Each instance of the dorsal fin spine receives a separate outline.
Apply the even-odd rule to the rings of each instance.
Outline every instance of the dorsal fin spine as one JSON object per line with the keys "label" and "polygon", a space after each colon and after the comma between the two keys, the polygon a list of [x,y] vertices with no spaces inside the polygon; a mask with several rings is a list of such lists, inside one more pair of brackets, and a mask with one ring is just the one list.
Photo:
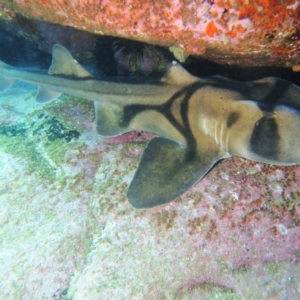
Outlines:
{"label": "dorsal fin spine", "polygon": [[162,77],[161,82],[170,84],[179,85],[184,85],[192,83],[199,80],[200,79],[192,75],[186,70],[178,63],[174,60],[168,67],[166,72],[164,76]]}

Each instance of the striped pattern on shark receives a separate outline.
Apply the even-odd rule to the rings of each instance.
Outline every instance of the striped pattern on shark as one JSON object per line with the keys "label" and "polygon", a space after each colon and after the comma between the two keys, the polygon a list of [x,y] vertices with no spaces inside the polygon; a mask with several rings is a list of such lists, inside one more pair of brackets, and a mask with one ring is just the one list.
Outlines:
{"label": "striped pattern on shark", "polygon": [[15,68],[0,61],[0,90],[10,87],[16,79],[38,85],[39,89],[36,99],[40,104],[53,100],[64,93],[94,101],[98,134],[105,136],[116,136],[135,129],[154,132],[160,135],[149,141],[142,155],[136,172],[127,192],[128,201],[135,208],[147,208],[164,204],[177,198],[199,181],[219,160],[233,156],[237,156],[260,162],[279,165],[294,165],[300,163],[300,89],[296,85],[278,78],[267,78],[250,82],[240,82],[217,76],[206,78],[197,78],[189,73],[177,63],[173,62],[160,80],[151,80],[123,78],[94,77],[77,62],[63,46],[56,44],[53,48],[53,59],[48,74],[44,72]]}

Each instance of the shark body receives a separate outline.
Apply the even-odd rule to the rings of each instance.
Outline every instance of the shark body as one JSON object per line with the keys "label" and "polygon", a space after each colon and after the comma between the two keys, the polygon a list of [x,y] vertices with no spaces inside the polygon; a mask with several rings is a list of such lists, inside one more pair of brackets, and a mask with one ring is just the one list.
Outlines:
{"label": "shark body", "polygon": [[48,73],[15,68],[0,61],[0,90],[10,87],[16,79],[37,85],[39,89],[36,100],[43,103],[53,100],[64,93],[94,101],[98,134],[105,136],[113,136],[134,130],[142,130],[154,132],[161,135],[150,140],[141,157],[138,168],[130,185],[127,194],[128,201],[135,208],[148,208],[163,204],[177,198],[201,179],[217,161],[233,156],[238,156],[255,161],[279,165],[294,165],[300,163],[300,88],[290,82],[277,78],[266,78],[251,82],[239,82],[216,76],[204,79],[193,76],[175,62],[171,65],[162,79],[156,81],[106,78],[93,76],[74,60],[68,50],[58,44],[53,47],[53,59]]}

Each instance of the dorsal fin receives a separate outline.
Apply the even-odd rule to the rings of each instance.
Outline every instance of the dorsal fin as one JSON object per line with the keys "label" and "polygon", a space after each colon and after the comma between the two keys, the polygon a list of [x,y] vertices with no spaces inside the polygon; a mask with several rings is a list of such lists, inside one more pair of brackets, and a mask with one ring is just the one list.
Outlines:
{"label": "dorsal fin", "polygon": [[92,75],[85,69],[74,59],[69,51],[61,45],[57,44],[56,43],[53,47],[52,52],[52,63],[49,69],[48,74],[51,75],[64,75],[80,77],[88,77]]}
{"label": "dorsal fin", "polygon": [[182,85],[189,84],[200,80],[196,77],[192,75],[186,70],[178,63],[174,61],[169,65],[169,66],[164,76],[162,77],[161,82],[178,85]]}

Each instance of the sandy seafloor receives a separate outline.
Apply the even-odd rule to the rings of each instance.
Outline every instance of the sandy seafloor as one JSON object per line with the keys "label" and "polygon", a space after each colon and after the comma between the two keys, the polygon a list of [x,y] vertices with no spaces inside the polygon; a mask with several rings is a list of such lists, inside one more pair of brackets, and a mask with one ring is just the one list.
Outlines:
{"label": "sandy seafloor", "polygon": [[[60,100],[42,106],[34,102],[35,87],[17,82],[12,88],[0,93],[0,299],[11,300],[71,299],[75,300],[106,299],[216,299],[300,299],[300,248],[299,205],[300,173],[299,168],[279,168],[253,163],[237,158],[224,161],[217,166],[200,182],[180,199],[162,207],[138,211],[130,207],[125,198],[126,190],[138,163],[138,156],[146,144],[137,142],[107,141],[95,133],[93,103],[61,95]],[[71,129],[81,133],[80,137],[67,142],[64,138]]]}

